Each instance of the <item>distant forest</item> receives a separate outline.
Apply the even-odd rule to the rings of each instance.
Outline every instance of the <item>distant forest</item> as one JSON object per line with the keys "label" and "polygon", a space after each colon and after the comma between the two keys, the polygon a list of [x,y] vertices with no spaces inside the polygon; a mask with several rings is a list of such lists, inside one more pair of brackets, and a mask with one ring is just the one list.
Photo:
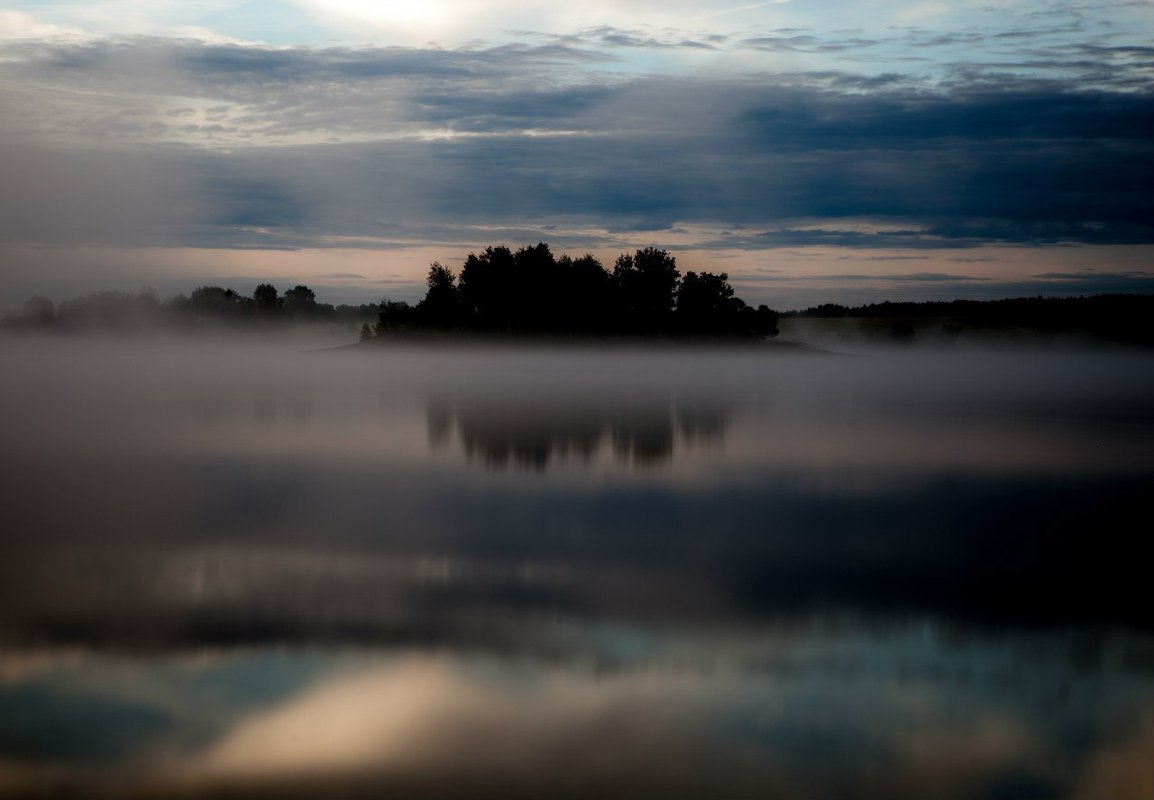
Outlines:
{"label": "distant forest", "polygon": [[951,337],[963,334],[984,333],[1003,335],[1017,330],[1037,334],[1086,334],[1101,339],[1154,346],[1154,295],[1132,294],[1102,294],[1086,297],[1033,297],[991,300],[967,300],[912,302],[884,302],[853,307],[834,304],[824,304],[803,310],[786,312],[781,317],[827,320],[841,319],[857,321],[860,332],[897,338],[931,335]]}
{"label": "distant forest", "polygon": [[38,296],[30,298],[24,305],[22,311],[5,319],[2,323],[7,330],[46,330],[68,332],[99,330],[127,332],[157,328],[192,330],[208,326],[243,327],[277,327],[292,323],[337,323],[354,329],[365,322],[377,319],[381,305],[373,303],[360,305],[334,305],[317,302],[314,291],[301,284],[281,294],[271,284],[259,284],[250,297],[220,286],[204,286],[162,302],[150,288],[137,292],[101,291],[55,305],[50,299]]}

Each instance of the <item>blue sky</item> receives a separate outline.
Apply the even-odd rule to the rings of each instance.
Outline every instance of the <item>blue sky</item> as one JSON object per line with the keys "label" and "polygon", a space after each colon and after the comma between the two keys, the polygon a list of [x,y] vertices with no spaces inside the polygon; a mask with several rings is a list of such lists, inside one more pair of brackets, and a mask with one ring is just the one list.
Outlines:
{"label": "blue sky", "polygon": [[726,270],[744,298],[785,308],[826,301],[1136,291],[1154,288],[1154,3],[753,2],[721,7],[691,0],[586,3],[572,7],[519,0],[364,3],[347,0],[212,2],[8,2],[0,8],[0,308],[11,308],[34,292],[62,299],[99,288],[154,287],[164,296],[210,281],[248,292],[257,281],[307,282],[330,300],[416,299],[429,261],[457,264],[477,246],[548,241],[559,251],[603,256],[650,244],[674,250],[683,269]]}

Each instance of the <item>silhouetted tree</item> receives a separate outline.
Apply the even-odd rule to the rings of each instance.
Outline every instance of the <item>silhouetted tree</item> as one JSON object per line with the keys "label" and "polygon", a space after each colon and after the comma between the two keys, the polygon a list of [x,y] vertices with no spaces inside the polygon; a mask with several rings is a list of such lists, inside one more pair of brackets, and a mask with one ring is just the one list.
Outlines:
{"label": "silhouetted tree", "polygon": [[285,292],[282,303],[283,308],[290,312],[307,312],[312,310],[316,306],[315,293],[308,287],[304,285],[298,285],[293,288]]}
{"label": "silhouetted tree", "polygon": [[452,271],[435,261],[430,267],[427,278],[427,293],[424,299],[417,307],[417,318],[425,325],[441,328],[455,327],[461,322],[462,306],[456,284],[456,277]]}
{"label": "silhouetted tree", "polygon": [[707,272],[698,273],[690,271],[685,274],[678,288],[676,314],[679,330],[694,334],[731,332],[737,323],[744,303],[734,298],[734,291],[726,273],[715,274]]}
{"label": "silhouetted tree", "polygon": [[680,276],[677,269],[675,258],[663,250],[650,247],[636,251],[634,255],[622,254],[614,264],[613,277],[619,299],[625,328],[654,333],[668,332],[671,326],[671,319]]}
{"label": "silhouetted tree", "polygon": [[755,326],[754,330],[758,335],[767,336],[776,336],[779,332],[778,324],[779,316],[778,312],[771,309],[766,304],[759,304],[755,312]]}
{"label": "silhouetted tree", "polygon": [[189,298],[191,303],[200,307],[215,307],[234,305],[237,297],[236,291],[217,286],[199,286],[192,291]]}
{"label": "silhouetted tree", "polygon": [[849,316],[849,309],[844,306],[837,304],[827,303],[808,309],[798,315],[802,316],[820,318],[837,318]]}
{"label": "silhouetted tree", "polygon": [[270,284],[258,284],[253,293],[253,299],[257,308],[263,312],[270,312],[276,310],[279,304],[278,290]]}
{"label": "silhouetted tree", "polygon": [[50,299],[40,296],[33,296],[24,303],[20,316],[20,324],[31,326],[44,326],[50,324],[55,318],[55,308],[53,303]]}
{"label": "silhouetted tree", "polygon": [[513,256],[513,273],[511,287],[511,307],[510,312],[513,328],[525,331],[545,331],[556,327],[555,311],[560,287],[557,263],[548,245],[542,242],[534,246],[520,248]]}
{"label": "silhouetted tree", "polygon": [[556,322],[565,330],[584,333],[609,330],[613,325],[611,317],[614,304],[612,277],[592,254],[587,254],[575,260],[564,254],[557,259],[557,287],[554,300]]}
{"label": "silhouetted tree", "polygon": [[462,298],[474,317],[478,326],[483,329],[495,329],[512,330],[513,289],[515,270],[512,252],[505,246],[489,246],[479,256],[470,252],[460,274],[459,285]]}
{"label": "silhouetted tree", "polygon": [[318,322],[323,321],[335,321],[337,317],[336,310],[331,304],[323,304],[316,301],[315,294],[311,288],[303,285],[298,285],[284,293],[280,305],[283,315],[298,321]]}
{"label": "silhouetted tree", "polygon": [[386,298],[381,301],[379,305],[378,320],[375,331],[378,336],[394,333],[404,329],[412,323],[412,310],[408,303],[401,301],[390,301]]}
{"label": "silhouetted tree", "polygon": [[193,313],[202,318],[232,319],[241,313],[240,297],[234,290],[216,286],[201,286],[192,291],[187,302],[187,306]]}
{"label": "silhouetted tree", "polygon": [[350,326],[354,330],[360,322],[371,321],[375,323],[379,313],[379,306],[373,302],[368,304],[353,305],[343,304],[336,306],[333,312],[333,317],[336,322]]}

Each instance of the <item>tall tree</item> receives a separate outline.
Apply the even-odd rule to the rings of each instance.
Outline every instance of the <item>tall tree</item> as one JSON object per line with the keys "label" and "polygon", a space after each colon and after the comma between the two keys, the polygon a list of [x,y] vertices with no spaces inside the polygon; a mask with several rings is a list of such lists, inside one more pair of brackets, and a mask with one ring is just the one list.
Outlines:
{"label": "tall tree", "polygon": [[317,305],[314,291],[304,285],[298,285],[286,291],[283,296],[282,307],[287,311],[294,314],[305,314],[313,312]]}
{"label": "tall tree", "polygon": [[417,307],[418,318],[426,325],[443,328],[456,327],[461,321],[461,304],[455,276],[452,270],[435,261],[430,267],[427,277],[427,290],[426,297]]}
{"label": "tall tree", "polygon": [[623,321],[626,328],[657,333],[669,331],[680,277],[675,260],[667,251],[652,247],[637,250],[633,255],[624,254],[618,258],[614,266],[613,277],[622,308]]}
{"label": "tall tree", "polygon": [[521,247],[513,256],[514,270],[510,287],[511,319],[513,327],[520,330],[541,331],[549,329],[556,324],[556,310],[559,300],[559,279],[557,263],[548,245],[543,242],[533,246]]}
{"label": "tall tree", "polygon": [[607,331],[613,327],[612,311],[614,303],[611,277],[602,265],[592,254],[587,253],[576,260],[564,254],[557,259],[557,289],[555,293],[556,322],[562,329],[575,332]]}
{"label": "tall tree", "polygon": [[278,291],[275,287],[270,284],[265,283],[257,286],[253,293],[253,299],[257,308],[262,311],[266,312],[274,310],[278,307],[279,302]]}
{"label": "tall tree", "polygon": [[676,314],[679,330],[690,333],[723,333],[731,330],[744,303],[734,298],[734,291],[728,280],[728,274],[688,271],[678,287]]}
{"label": "tall tree", "polygon": [[459,276],[459,288],[463,299],[473,314],[480,328],[508,330],[512,328],[512,290],[515,270],[512,252],[505,246],[489,246],[479,256],[470,252]]}

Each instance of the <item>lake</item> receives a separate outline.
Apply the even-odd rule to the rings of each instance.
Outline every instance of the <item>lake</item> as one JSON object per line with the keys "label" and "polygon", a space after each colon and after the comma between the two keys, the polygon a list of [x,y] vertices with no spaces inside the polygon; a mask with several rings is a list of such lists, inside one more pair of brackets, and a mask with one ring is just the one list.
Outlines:
{"label": "lake", "polygon": [[212,337],[203,340],[1,339],[0,792],[3,796],[160,797],[419,797],[1154,798],[1154,615],[1146,550],[1154,491],[1154,356],[1150,351],[1080,347],[835,347],[835,352],[786,347],[400,346],[317,350],[313,342]]}

